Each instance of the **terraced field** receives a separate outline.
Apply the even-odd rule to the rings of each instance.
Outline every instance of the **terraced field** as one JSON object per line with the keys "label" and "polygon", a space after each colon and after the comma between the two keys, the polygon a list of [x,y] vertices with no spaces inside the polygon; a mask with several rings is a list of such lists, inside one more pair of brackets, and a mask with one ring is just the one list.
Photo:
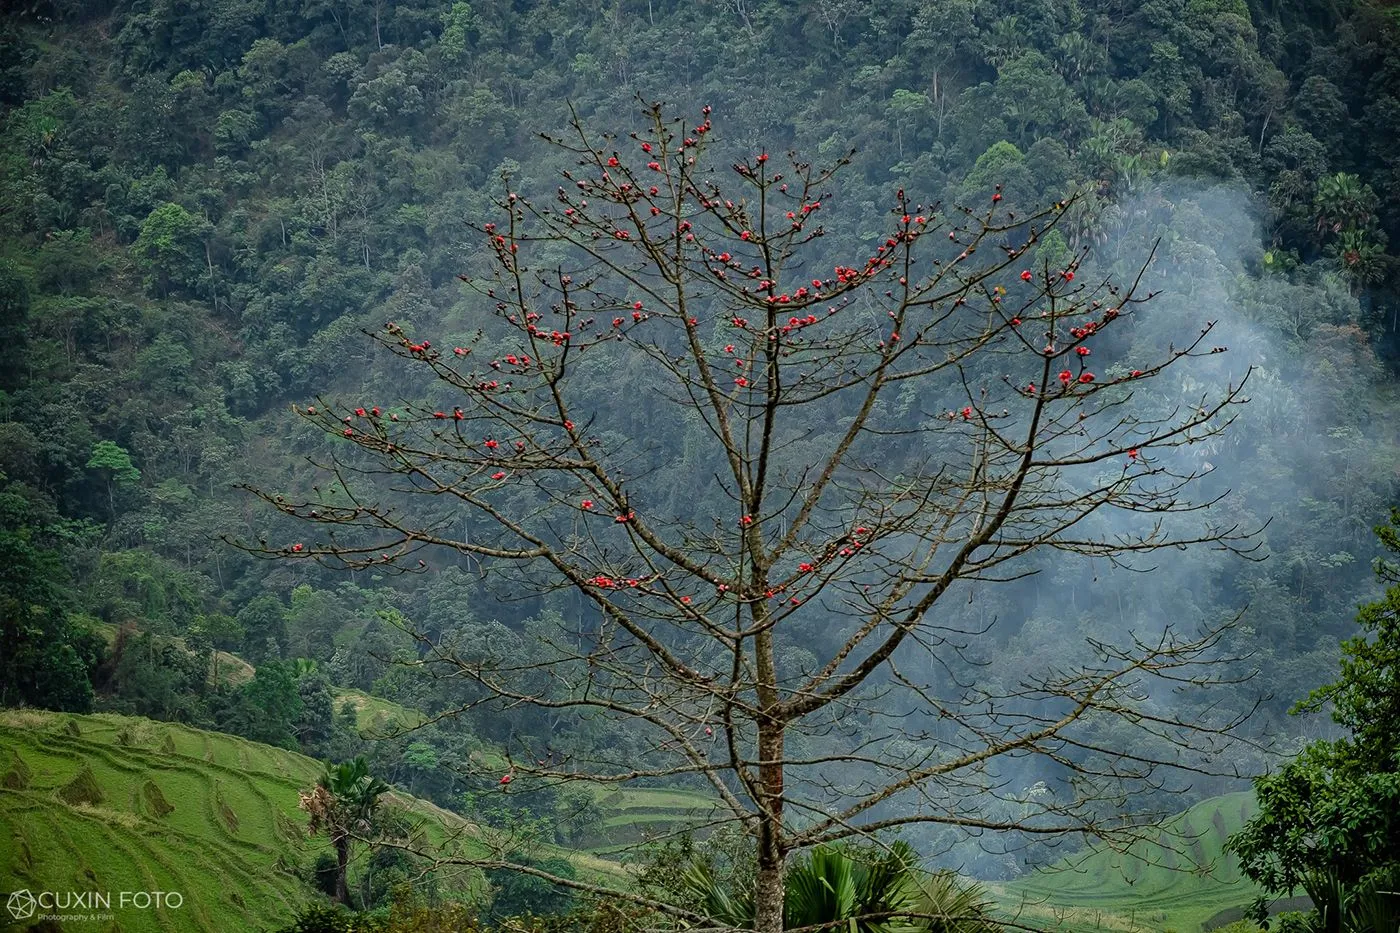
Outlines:
{"label": "terraced field", "polygon": [[[24,711],[0,711],[0,891],[177,891],[185,902],[180,909],[115,911],[115,923],[94,928],[109,930],[260,930],[284,923],[313,895],[295,873],[328,845],[322,837],[307,838],[305,815],[297,809],[297,792],[312,783],[323,768],[310,758],[233,737],[172,724],[112,715],[74,716]],[[395,799],[421,821],[428,840],[470,837],[470,828],[457,817],[413,799]],[[476,883],[467,873],[443,881],[449,889],[468,890]]]}
{"label": "terraced field", "polygon": [[[233,737],[172,724],[112,715],[76,716],[28,711],[0,711],[0,893],[19,889],[89,891],[179,891],[185,899],[181,909],[115,911],[116,921],[99,927],[107,931],[266,930],[284,923],[313,895],[297,874],[328,846],[324,839],[307,837],[296,795],[321,773],[321,765],[304,756]],[[1252,795],[1242,793],[1207,800],[1166,824],[1157,839],[1140,842],[1130,854],[1095,849],[993,891],[1005,911],[1029,926],[1066,931],[1110,930],[1194,933],[1222,911],[1246,905],[1256,893],[1221,849],[1225,840],[1253,811]],[[677,790],[596,788],[604,818],[595,835],[569,856],[585,877],[616,879],[619,867],[606,857],[689,819],[703,821],[712,808],[707,796]],[[395,795],[394,802],[410,811],[427,843],[474,848],[475,829],[457,816],[421,801]],[[364,698],[369,726],[412,715]],[[466,869],[441,881],[461,894],[480,890],[477,876]]]}
{"label": "terraced field", "polygon": [[421,712],[363,692],[359,690],[337,687],[332,687],[333,706],[338,711],[347,701],[355,708],[358,727],[365,738],[387,737],[396,735],[422,724],[426,718]]}
{"label": "terraced field", "polygon": [[603,856],[617,856],[632,849],[647,837],[667,833],[684,824],[702,826],[717,811],[714,799],[703,794],[684,790],[638,787],[616,788],[594,785],[594,793],[599,807],[605,814],[596,833],[580,842],[590,851]]}
{"label": "terraced field", "polygon": [[1125,854],[1105,849],[1092,850],[997,889],[998,898],[1008,911],[1017,912],[1026,924],[1053,930],[1076,931],[1108,930],[1197,933],[1208,920],[1229,909],[1249,905],[1258,890],[1239,874],[1237,862],[1223,851],[1224,840],[1252,814],[1255,804],[1251,793],[1239,793],[1209,799],[1166,822],[1156,840],[1142,840]]}

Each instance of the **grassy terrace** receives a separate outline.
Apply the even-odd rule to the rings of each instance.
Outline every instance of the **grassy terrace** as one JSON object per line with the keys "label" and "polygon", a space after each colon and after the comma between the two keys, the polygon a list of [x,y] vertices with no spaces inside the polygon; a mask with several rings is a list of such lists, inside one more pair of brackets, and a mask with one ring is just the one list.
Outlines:
{"label": "grassy terrace", "polygon": [[[185,898],[180,911],[124,911],[116,917],[122,931],[263,929],[284,922],[313,895],[296,874],[329,845],[323,838],[306,836],[306,816],[297,809],[298,791],[312,784],[323,768],[310,758],[227,735],[143,719],[111,715],[76,716],[24,711],[0,712],[0,890],[179,891]],[[444,843],[449,837],[470,848],[471,828],[458,817],[415,799],[394,795],[393,802],[416,817],[428,842]],[[472,872],[464,870],[444,882],[462,892],[479,886]]]}

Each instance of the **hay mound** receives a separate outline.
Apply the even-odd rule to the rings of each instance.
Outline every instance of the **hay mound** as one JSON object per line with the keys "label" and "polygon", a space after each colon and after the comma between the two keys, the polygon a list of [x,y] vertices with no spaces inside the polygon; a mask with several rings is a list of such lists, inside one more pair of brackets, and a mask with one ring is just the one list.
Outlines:
{"label": "hay mound", "polygon": [[72,805],[84,804],[91,805],[98,805],[104,801],[104,795],[90,768],[85,765],[74,779],[59,789],[58,793],[61,799]]}
{"label": "hay mound", "polygon": [[142,787],[142,796],[148,811],[158,818],[163,818],[175,809],[173,805],[169,803],[163,795],[158,785],[148,779]]}
{"label": "hay mound", "polygon": [[12,752],[12,765],[0,780],[0,786],[8,790],[23,790],[28,789],[32,774],[27,765],[17,752]]}
{"label": "hay mound", "polygon": [[236,834],[239,830],[239,820],[235,812],[221,799],[217,802],[220,815],[227,828],[232,832]]}

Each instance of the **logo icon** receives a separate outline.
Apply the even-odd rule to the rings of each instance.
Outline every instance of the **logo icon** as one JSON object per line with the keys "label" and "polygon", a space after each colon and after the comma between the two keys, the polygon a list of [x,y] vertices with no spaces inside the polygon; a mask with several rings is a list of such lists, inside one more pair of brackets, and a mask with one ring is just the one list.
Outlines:
{"label": "logo icon", "polygon": [[24,920],[34,916],[37,904],[35,897],[27,889],[11,893],[6,903],[7,908],[15,920]]}

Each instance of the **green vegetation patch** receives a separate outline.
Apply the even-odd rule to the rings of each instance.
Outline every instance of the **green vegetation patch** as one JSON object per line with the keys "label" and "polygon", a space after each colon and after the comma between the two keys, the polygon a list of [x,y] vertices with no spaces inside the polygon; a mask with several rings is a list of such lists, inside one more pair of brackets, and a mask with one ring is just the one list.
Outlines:
{"label": "green vegetation patch", "polygon": [[[282,924],[317,897],[298,874],[330,847],[323,838],[306,835],[306,815],[298,809],[298,791],[313,784],[323,767],[311,758],[226,735],[117,715],[69,717],[31,711],[0,711],[0,747],[8,751],[7,792],[0,795],[0,890],[39,889],[177,891],[185,898],[181,909],[122,912],[116,919],[122,932],[267,930]],[[468,834],[467,822],[414,799],[395,794],[395,804],[406,810],[429,844]],[[473,878],[466,873],[443,884],[468,888]]]}
{"label": "green vegetation patch", "polygon": [[1208,799],[1164,823],[1156,838],[1140,840],[1122,852],[1097,846],[1001,887],[997,893],[1004,908],[1017,913],[1028,924],[1052,930],[1077,931],[1099,929],[1159,933],[1164,930],[1197,931],[1205,921],[1222,912],[1246,906],[1261,892],[1240,875],[1237,861],[1223,851],[1224,842],[1254,810],[1252,793],[1238,793]]}

